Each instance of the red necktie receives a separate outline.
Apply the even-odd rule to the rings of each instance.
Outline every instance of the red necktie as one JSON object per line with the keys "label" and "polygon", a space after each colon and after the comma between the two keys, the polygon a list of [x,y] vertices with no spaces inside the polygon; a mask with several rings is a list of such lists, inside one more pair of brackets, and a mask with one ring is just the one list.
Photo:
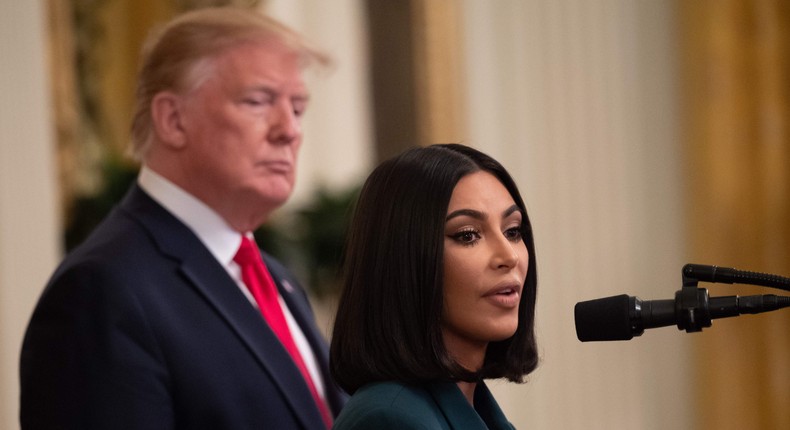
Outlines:
{"label": "red necktie", "polygon": [[278,293],[274,282],[262,260],[260,252],[254,242],[243,235],[240,247],[233,260],[240,266],[243,280],[255,299],[264,318],[292,358],[294,362],[301,372],[328,428],[332,427],[332,417],[325,402],[320,397],[299,351],[292,337],[278,299]]}

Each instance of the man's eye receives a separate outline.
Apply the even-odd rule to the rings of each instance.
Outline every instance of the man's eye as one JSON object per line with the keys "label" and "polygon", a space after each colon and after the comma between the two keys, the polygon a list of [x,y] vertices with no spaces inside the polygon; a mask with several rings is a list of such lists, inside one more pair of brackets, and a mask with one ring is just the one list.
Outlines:
{"label": "man's eye", "polygon": [[252,106],[261,106],[271,104],[273,100],[271,97],[259,96],[255,96],[251,97],[243,98],[243,103]]}
{"label": "man's eye", "polygon": [[307,106],[306,102],[300,101],[296,101],[292,103],[292,105],[293,113],[295,117],[300,117],[305,113]]}

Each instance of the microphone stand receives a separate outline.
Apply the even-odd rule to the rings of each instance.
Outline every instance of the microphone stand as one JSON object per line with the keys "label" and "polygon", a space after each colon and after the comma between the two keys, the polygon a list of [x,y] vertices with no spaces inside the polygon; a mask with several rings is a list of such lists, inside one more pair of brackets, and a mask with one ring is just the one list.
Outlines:
{"label": "microphone stand", "polygon": [[682,270],[682,288],[675,293],[675,302],[678,328],[687,332],[699,332],[712,325],[712,318],[718,318],[736,316],[744,313],[758,313],[781,308],[788,306],[789,298],[772,295],[749,296],[741,297],[737,296],[717,297],[715,306],[711,307],[711,302],[707,289],[698,287],[698,282],[727,283],[731,284],[736,283],[769,287],[790,291],[790,278],[756,272],[742,271],[730,268],[692,264],[686,264]]}

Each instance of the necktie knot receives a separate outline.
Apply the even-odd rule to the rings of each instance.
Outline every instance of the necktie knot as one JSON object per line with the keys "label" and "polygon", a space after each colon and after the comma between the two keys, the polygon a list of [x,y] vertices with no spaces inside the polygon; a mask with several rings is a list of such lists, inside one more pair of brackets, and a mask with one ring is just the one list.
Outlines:
{"label": "necktie knot", "polygon": [[241,244],[236,254],[233,259],[239,266],[248,267],[255,264],[260,261],[260,253],[256,244],[252,240],[243,235]]}

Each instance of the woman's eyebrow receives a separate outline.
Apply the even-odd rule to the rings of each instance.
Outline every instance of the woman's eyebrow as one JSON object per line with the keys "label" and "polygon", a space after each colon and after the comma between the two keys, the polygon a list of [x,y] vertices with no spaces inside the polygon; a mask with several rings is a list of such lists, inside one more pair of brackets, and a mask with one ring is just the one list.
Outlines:
{"label": "woman's eyebrow", "polygon": [[483,220],[487,219],[487,214],[476,210],[470,209],[459,209],[448,214],[445,221],[448,221],[453,218],[461,216],[468,216],[479,220]]}
{"label": "woman's eyebrow", "polygon": [[503,210],[502,216],[503,218],[507,217],[513,213],[521,210],[520,209],[515,203],[514,205],[513,205],[504,211]]}
{"label": "woman's eyebrow", "polygon": [[[487,214],[483,212],[471,209],[459,209],[447,215],[446,222],[453,218],[461,216],[468,216],[480,220],[484,220],[488,218]],[[502,218],[505,218],[516,212],[520,212],[520,208],[515,204],[514,204],[502,212]]]}

